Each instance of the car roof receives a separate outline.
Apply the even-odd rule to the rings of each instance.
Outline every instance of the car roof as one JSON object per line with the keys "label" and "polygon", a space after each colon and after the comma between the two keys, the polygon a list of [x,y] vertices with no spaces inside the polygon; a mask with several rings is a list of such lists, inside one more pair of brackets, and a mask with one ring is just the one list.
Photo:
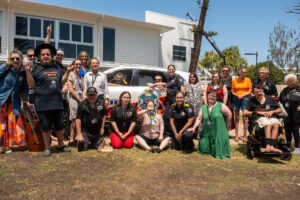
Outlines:
{"label": "car roof", "polygon": [[[125,69],[139,70],[156,71],[167,72],[167,68],[162,68],[153,66],[141,65],[136,66],[134,65],[122,65],[120,66],[108,69],[102,72],[105,74],[111,73],[117,71]],[[188,80],[189,74],[188,72],[178,71],[176,69],[176,73],[181,75],[181,76],[187,80]]]}

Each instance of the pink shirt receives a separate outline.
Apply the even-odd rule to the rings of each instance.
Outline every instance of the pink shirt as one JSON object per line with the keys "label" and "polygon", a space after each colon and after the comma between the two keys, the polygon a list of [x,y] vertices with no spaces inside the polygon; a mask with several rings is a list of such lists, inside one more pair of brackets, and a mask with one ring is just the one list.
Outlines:
{"label": "pink shirt", "polygon": [[140,134],[142,134],[148,138],[151,139],[155,139],[159,137],[160,133],[160,127],[164,125],[163,120],[161,115],[157,114],[155,115],[154,120],[151,124],[151,121],[150,116],[148,113],[144,113],[141,117],[140,115],[140,120],[142,121],[142,125],[141,127]]}

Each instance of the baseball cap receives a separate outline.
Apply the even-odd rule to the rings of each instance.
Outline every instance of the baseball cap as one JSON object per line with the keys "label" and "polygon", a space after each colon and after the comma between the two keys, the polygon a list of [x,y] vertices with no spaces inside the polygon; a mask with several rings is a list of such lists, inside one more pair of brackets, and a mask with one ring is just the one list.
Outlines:
{"label": "baseball cap", "polygon": [[97,95],[97,91],[95,87],[89,87],[87,90],[86,94],[89,95]]}

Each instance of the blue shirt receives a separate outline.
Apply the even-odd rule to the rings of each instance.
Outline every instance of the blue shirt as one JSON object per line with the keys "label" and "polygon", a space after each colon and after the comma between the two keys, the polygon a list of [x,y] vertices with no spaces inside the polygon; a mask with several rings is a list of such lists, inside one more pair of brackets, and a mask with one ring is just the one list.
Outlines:
{"label": "blue shirt", "polygon": [[[89,72],[89,71],[88,67],[83,67],[85,66],[81,67],[80,72],[79,70],[79,75],[84,78],[84,77],[87,72]],[[85,71],[82,69],[85,68]]]}
{"label": "blue shirt", "polygon": [[[11,95],[12,100],[13,114],[15,116],[19,114],[21,110],[21,103],[19,95],[23,93],[27,101],[28,95],[28,87],[26,78],[26,74],[23,64],[22,67],[17,73],[13,67],[10,68],[9,71],[6,76],[1,79],[0,82],[0,102],[1,106],[5,103],[9,96]],[[6,64],[4,64],[0,66],[0,76],[5,72]]]}

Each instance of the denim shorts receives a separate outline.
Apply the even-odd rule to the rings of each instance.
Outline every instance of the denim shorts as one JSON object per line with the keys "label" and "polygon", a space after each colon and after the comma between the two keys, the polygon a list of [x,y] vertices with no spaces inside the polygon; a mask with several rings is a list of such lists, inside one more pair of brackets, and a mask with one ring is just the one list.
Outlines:
{"label": "denim shorts", "polygon": [[242,99],[235,98],[233,102],[233,110],[240,110],[244,111],[246,107],[248,101],[248,97],[245,97]]}
{"label": "denim shorts", "polygon": [[39,117],[41,129],[42,132],[47,132],[52,130],[56,131],[63,130],[64,128],[64,111],[62,110],[50,110],[48,111],[37,111],[37,113]]}

